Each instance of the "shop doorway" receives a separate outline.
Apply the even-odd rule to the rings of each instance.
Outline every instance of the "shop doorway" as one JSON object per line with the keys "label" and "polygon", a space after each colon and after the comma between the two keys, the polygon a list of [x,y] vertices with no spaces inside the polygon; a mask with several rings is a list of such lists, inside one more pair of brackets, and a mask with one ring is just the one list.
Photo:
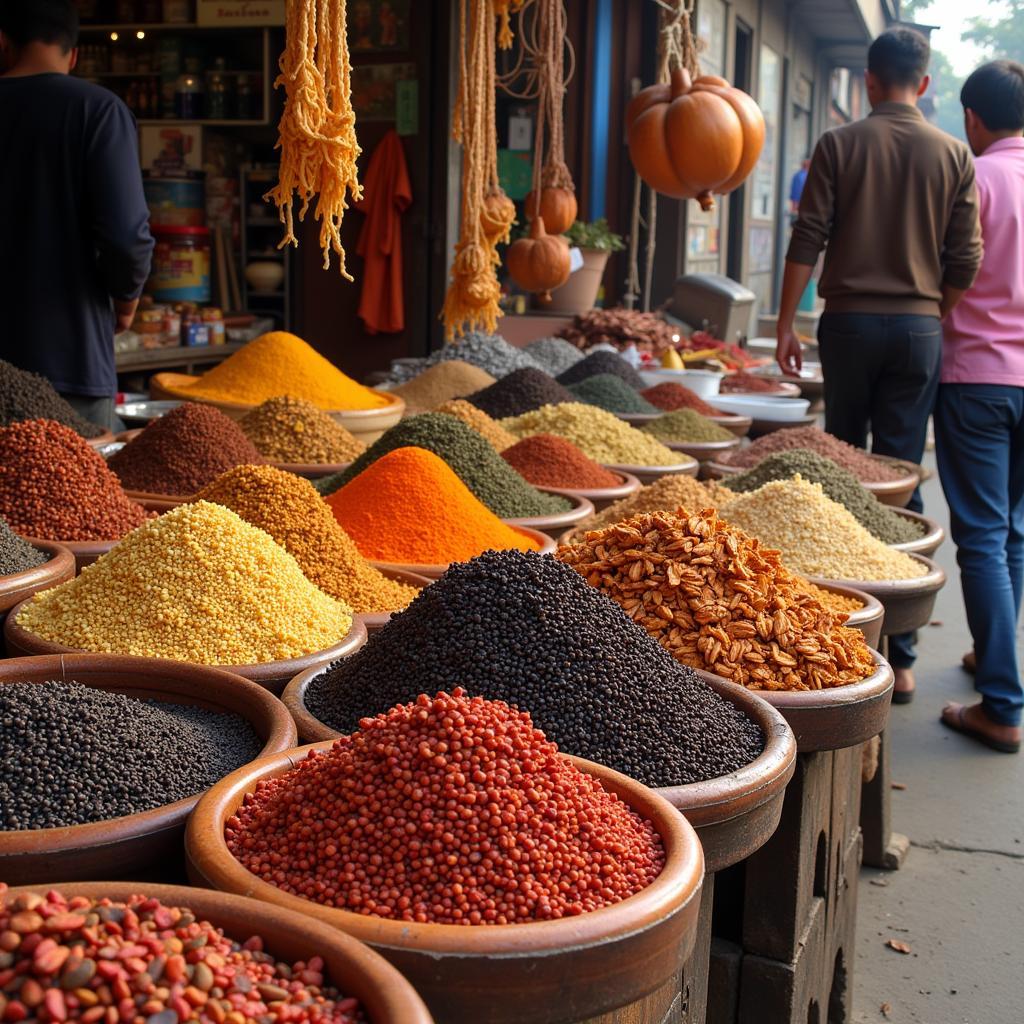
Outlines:
{"label": "shop doorway", "polygon": [[[729,277],[737,281],[742,280],[747,222],[747,187],[744,183],[729,196],[728,241],[726,272]],[[752,94],[753,29],[738,18],[735,27],[733,84],[740,90]]]}

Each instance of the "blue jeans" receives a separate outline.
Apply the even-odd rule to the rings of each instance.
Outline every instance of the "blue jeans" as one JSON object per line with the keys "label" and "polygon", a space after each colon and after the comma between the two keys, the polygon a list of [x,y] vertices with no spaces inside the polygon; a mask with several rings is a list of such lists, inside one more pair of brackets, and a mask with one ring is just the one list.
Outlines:
{"label": "blue jeans", "polygon": [[[928,418],[932,411],[939,382],[942,345],[941,325],[938,317],[850,313],[825,313],[820,320],[818,335],[825,390],[825,427],[828,432],[854,446],[865,448],[870,430],[873,452],[920,464],[924,454]],[[916,659],[915,634],[889,636],[889,660],[894,668],[911,668]],[[923,502],[918,488],[907,506],[913,511],[923,511]]]}
{"label": "blue jeans", "polygon": [[938,465],[943,488],[949,505],[968,623],[974,641],[977,663],[975,682],[985,710],[994,723],[1020,725],[1024,698],[1016,654],[1016,634],[1024,587],[1024,388],[981,384],[942,384],[935,413]]}

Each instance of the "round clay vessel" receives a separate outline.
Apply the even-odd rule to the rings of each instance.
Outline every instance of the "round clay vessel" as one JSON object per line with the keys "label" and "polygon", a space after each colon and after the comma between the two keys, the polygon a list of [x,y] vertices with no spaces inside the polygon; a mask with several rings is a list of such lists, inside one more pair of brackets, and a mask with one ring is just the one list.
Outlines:
{"label": "round clay vessel", "polygon": [[700,468],[700,463],[692,457],[681,455],[678,463],[666,466],[643,466],[623,464],[604,464],[605,468],[617,473],[627,473],[637,478],[642,486],[650,484],[667,475],[687,475],[697,478]]}
{"label": "round clay vessel", "polygon": [[595,513],[599,512],[610,505],[635,493],[641,487],[640,482],[634,475],[626,473],[616,473],[623,483],[615,487],[591,489],[585,488],[565,488],[543,487],[546,492],[570,498],[578,496],[587,499],[594,507]]}
{"label": "round clay vessel", "polygon": [[[0,627],[2,627],[11,608],[41,591],[73,578],[76,572],[75,556],[64,546],[51,542],[38,541],[34,546],[48,555],[47,561],[36,567],[0,578]],[[6,656],[6,647],[0,637],[0,655]]]}
{"label": "round clay vessel", "polygon": [[[369,635],[379,631],[390,619],[395,612],[356,613],[355,618],[361,622]],[[379,570],[389,579],[416,587],[420,589],[430,585],[431,580],[424,576],[414,573],[397,570]],[[321,666],[310,670],[314,672],[322,671]]]}
{"label": "round clay vessel", "polygon": [[267,462],[272,467],[304,478],[313,480],[344,471],[352,463],[348,462],[335,464],[303,463],[287,463]]}
{"label": "round clay vessel", "polygon": [[[577,492],[558,492],[574,504],[565,512],[544,516],[512,518],[502,520],[507,524],[514,527],[528,527],[556,538],[568,528],[572,528],[595,514],[594,504]],[[556,493],[543,486],[537,489],[547,493]]]}
{"label": "round clay vessel", "polygon": [[742,438],[748,435],[754,421],[750,416],[726,414],[721,414],[707,417],[711,421],[733,433],[737,437]]}
{"label": "round clay vessel", "polygon": [[679,451],[691,456],[702,463],[711,462],[723,454],[736,449],[740,446],[741,440],[738,436],[725,440],[703,442],[671,441],[660,439],[662,443],[674,451]]}
{"label": "round clay vessel", "polygon": [[666,413],[660,410],[654,413],[638,413],[612,412],[618,419],[635,426],[641,426],[645,424],[661,418]]}
{"label": "round clay vessel", "polygon": [[891,545],[898,550],[919,554],[930,557],[934,555],[945,539],[945,531],[940,523],[920,513],[904,508],[893,508],[894,512],[901,517],[918,523],[925,532],[919,539]]}

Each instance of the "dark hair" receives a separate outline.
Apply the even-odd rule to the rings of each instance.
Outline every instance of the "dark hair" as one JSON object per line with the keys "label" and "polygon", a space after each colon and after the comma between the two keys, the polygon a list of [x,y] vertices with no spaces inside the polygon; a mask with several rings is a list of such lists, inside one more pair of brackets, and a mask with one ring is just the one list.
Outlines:
{"label": "dark hair", "polygon": [[964,108],[972,110],[990,131],[1014,131],[1024,129],[1024,64],[1009,60],[997,60],[982,65],[969,76],[962,87],[960,98]]}
{"label": "dark hair", "polygon": [[32,42],[42,42],[48,44],[58,44],[65,53],[77,45],[79,29],[79,16],[74,0],[0,0],[0,31],[17,47],[22,47]]}
{"label": "dark hair", "polygon": [[884,88],[899,87],[917,87],[925,77],[930,59],[930,45],[926,37],[913,29],[898,27],[887,30],[874,40],[868,51],[868,70],[877,77]]}

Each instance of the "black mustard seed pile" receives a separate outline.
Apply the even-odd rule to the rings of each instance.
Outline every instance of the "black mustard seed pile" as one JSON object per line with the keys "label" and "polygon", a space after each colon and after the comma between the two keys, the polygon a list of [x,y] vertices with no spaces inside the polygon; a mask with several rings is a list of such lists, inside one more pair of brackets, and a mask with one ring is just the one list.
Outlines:
{"label": "black mustard seed pile", "polygon": [[531,368],[526,368],[515,371],[491,385],[468,396],[466,400],[495,419],[515,416],[540,408],[545,405],[555,405],[578,400],[569,390],[544,371]]}
{"label": "black mustard seed pile", "polygon": [[487,553],[467,563],[454,565],[356,653],[314,680],[307,692],[307,707],[318,718],[343,734],[355,730],[360,720],[444,687],[464,687],[470,695],[506,701],[531,714],[535,724],[566,753],[587,757],[655,787],[701,781],[727,774],[753,761],[763,751],[764,739],[757,725],[716,694],[692,670],[679,664],[611,601],[571,569],[546,555],[508,551]]}
{"label": "black mustard seed pile", "polygon": [[662,411],[646,400],[638,391],[616,375],[606,373],[591,377],[570,386],[575,401],[580,401],[595,405],[609,412],[659,415]]}
{"label": "black mustard seed pile", "polygon": [[200,793],[232,771],[256,757],[263,745],[250,725],[240,715],[212,711],[204,708],[137,699],[66,682],[49,682],[44,684],[14,683],[0,685],[0,831],[36,829],[76,825],[144,812]]}
{"label": "black mustard seed pile", "polygon": [[590,377],[606,374],[614,374],[637,391],[642,391],[646,386],[640,374],[624,359],[615,353],[603,351],[593,353],[558,376],[557,380],[566,386],[578,383]]}
{"label": "black mustard seed pile", "polygon": [[8,576],[34,568],[46,562],[49,556],[31,545],[12,531],[4,517],[0,515],[0,577]]}
{"label": "black mustard seed pile", "polygon": [[105,433],[104,429],[80,416],[69,403],[60,396],[49,381],[37,374],[20,369],[8,362],[0,359],[0,427],[31,419],[46,419],[53,420],[72,429],[82,437],[95,438]]}

